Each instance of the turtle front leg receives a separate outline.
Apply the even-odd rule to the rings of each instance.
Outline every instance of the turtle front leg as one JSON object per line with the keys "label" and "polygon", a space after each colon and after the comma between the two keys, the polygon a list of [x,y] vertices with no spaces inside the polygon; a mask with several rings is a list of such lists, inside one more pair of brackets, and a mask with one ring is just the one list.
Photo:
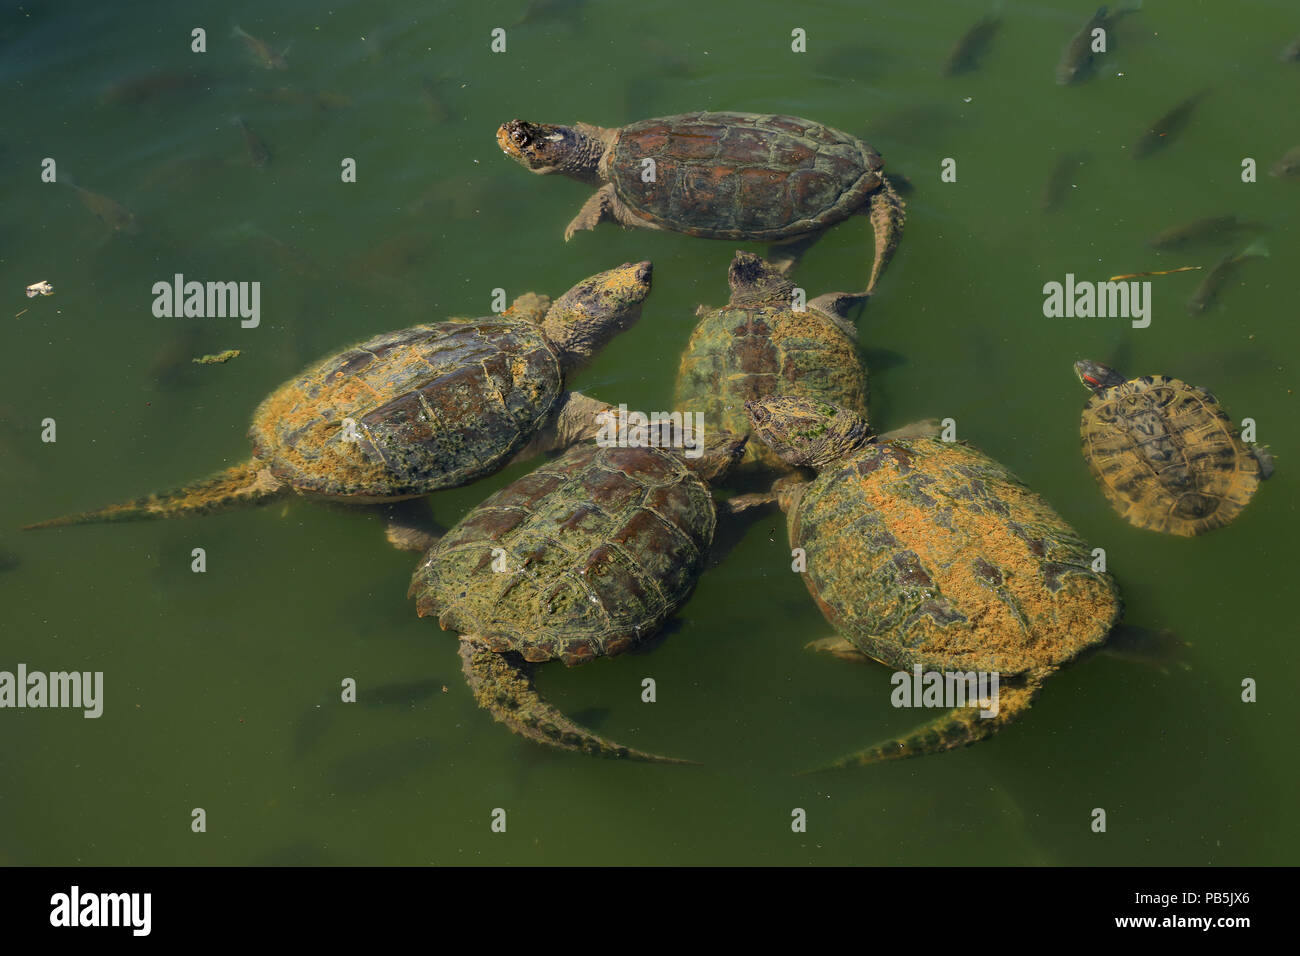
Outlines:
{"label": "turtle front leg", "polygon": [[774,244],[770,249],[766,259],[783,275],[788,274],[799,261],[816,242],[820,240],[825,233],[824,229],[809,233],[784,242]]}
{"label": "turtle front leg", "polygon": [[461,637],[459,651],[465,676],[477,703],[516,734],[549,747],[599,756],[671,764],[688,764],[693,762],[660,756],[626,747],[602,737],[568,719],[564,714],[543,699],[536,690],[532,678],[534,665],[523,662],[517,655],[496,653],[485,648],[471,637]]}
{"label": "turtle front leg", "polygon": [[397,550],[423,553],[433,546],[444,532],[430,516],[426,498],[412,498],[384,505],[385,533],[387,541]]}
{"label": "turtle front leg", "polygon": [[564,235],[564,241],[569,241],[574,233],[581,230],[592,230],[601,222],[606,220],[617,221],[615,213],[617,202],[612,184],[606,184],[590,197],[577,215],[567,226]]}
{"label": "turtle front leg", "polygon": [[561,396],[547,423],[537,431],[533,438],[511,458],[510,464],[524,462],[545,453],[564,450],[577,443],[598,438],[608,429],[616,434],[618,409],[604,402],[590,398],[578,392],[570,391]]}

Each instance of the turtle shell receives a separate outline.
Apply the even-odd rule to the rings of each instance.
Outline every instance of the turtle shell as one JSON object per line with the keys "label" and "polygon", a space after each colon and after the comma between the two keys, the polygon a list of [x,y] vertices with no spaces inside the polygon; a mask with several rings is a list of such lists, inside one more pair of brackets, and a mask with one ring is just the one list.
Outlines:
{"label": "turtle shell", "polygon": [[529,661],[559,659],[569,665],[627,650],[649,635],[686,600],[703,568],[716,523],[716,510],[708,487],[676,457],[653,447],[604,447],[584,443],[494,494],[449,531],[428,553],[413,575],[409,596],[416,596],[419,616],[436,614],[443,629],[476,637],[493,651],[516,651]]}
{"label": "turtle shell", "polygon": [[[685,412],[703,412],[706,426],[744,436],[751,430],[744,402],[772,396],[794,396],[830,402],[866,417],[867,377],[854,341],[828,317],[815,310],[796,311],[782,305],[749,308],[726,307],[705,313],[692,334],[680,367],[676,388],[675,407]],[[790,470],[762,441],[747,442],[741,466],[756,464],[778,471]]]}
{"label": "turtle shell", "polygon": [[1210,391],[1164,376],[1143,376],[1093,394],[1083,412],[1081,422],[1081,446],[1092,473],[1117,512],[1136,527],[1186,536],[1196,535],[1227,524],[1235,518],[1254,495],[1261,477],[1260,465]]}
{"label": "turtle shell", "polygon": [[258,407],[249,433],[256,457],[266,463],[274,475],[302,492],[364,501],[408,497],[463,484],[496,471],[544,424],[563,389],[563,376],[558,356],[539,328],[529,323],[504,319],[485,319],[472,322],[443,322],[382,334],[321,362],[279,388]]}
{"label": "turtle shell", "polygon": [[1092,570],[1092,551],[1046,503],[999,464],[969,446],[929,438],[873,442],[824,470],[807,488],[789,513],[790,544],[806,551],[805,583],[830,624],[865,653],[893,667],[959,671],[985,670],[1013,674],[1044,674],[1104,639],[1121,611],[1116,585],[1107,574]]}
{"label": "turtle shell", "polygon": [[[649,226],[707,238],[774,240],[819,230],[851,215],[881,183],[882,158],[869,145],[845,133],[808,120],[781,115],[722,112],[695,112],[633,123],[620,129],[604,160],[603,174],[628,212]],[[643,182],[644,159],[654,159],[654,181]]]}

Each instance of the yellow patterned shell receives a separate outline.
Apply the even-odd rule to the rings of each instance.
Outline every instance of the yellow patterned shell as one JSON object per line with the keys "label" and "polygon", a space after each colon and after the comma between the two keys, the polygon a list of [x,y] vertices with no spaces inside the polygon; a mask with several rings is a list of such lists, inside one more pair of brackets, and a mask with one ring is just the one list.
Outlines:
{"label": "yellow patterned shell", "polygon": [[1094,393],[1081,415],[1081,442],[1083,455],[1107,498],[1122,517],[1139,528],[1185,536],[1197,535],[1230,523],[1250,501],[1262,477],[1258,457],[1245,444],[1211,392],[1176,379],[1158,375],[1141,377]]}

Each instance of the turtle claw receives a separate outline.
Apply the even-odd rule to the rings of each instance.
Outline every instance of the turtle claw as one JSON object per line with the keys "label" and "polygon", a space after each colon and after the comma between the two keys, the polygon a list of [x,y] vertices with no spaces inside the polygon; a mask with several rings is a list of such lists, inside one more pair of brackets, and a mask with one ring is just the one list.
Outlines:
{"label": "turtle claw", "polygon": [[473,639],[462,637],[459,650],[464,674],[478,704],[516,734],[549,747],[599,756],[658,763],[689,765],[696,762],[662,756],[633,749],[601,737],[571,720],[541,697],[535,688],[532,678],[533,665],[521,663],[512,655],[490,651]]}

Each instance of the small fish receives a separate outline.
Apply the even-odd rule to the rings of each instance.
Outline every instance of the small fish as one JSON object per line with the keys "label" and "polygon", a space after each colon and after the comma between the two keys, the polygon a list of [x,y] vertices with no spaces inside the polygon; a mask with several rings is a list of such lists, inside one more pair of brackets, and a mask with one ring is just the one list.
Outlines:
{"label": "small fish", "polygon": [[1146,158],[1173,140],[1186,126],[1197,104],[1208,94],[1208,90],[1203,90],[1184,100],[1154,122],[1133,146],[1133,154],[1136,159]]}
{"label": "small fish", "polygon": [[1300,62],[1300,36],[1296,36],[1279,54],[1278,59],[1283,62]]}
{"label": "small fish", "polygon": [[22,563],[21,559],[16,553],[4,549],[0,549],[0,573],[8,572],[17,569]]}
{"label": "small fish", "polygon": [[232,124],[240,130],[242,135],[249,161],[254,168],[261,169],[265,168],[271,161],[271,152],[260,136],[249,127],[242,117],[237,116],[232,118]]}
{"label": "small fish", "polygon": [[282,86],[274,89],[250,90],[259,100],[280,104],[315,108],[327,111],[346,109],[352,105],[352,98],[330,91],[312,91],[286,86]]}
{"label": "small fish", "polygon": [[284,54],[288,52],[288,47],[280,53],[274,52],[266,42],[249,34],[236,25],[233,29],[232,36],[239,38],[258,64],[268,70],[277,70],[282,71],[288,68]]}
{"label": "small fish", "polygon": [[1125,16],[1139,9],[1140,4],[1123,8],[1110,15],[1107,6],[1100,7],[1072,38],[1064,49],[1056,70],[1056,82],[1061,85],[1068,85],[1088,79],[1094,73],[1093,30],[1100,28],[1106,32],[1109,50],[1110,34],[1116,24]]}
{"label": "small fish", "polygon": [[1267,228],[1264,224],[1242,220],[1234,214],[1206,218],[1168,228],[1147,242],[1149,247],[1159,250],[1168,250],[1179,249],[1193,244],[1230,241],[1243,232],[1258,232]]}
{"label": "small fish", "polygon": [[191,360],[193,364],[210,365],[223,364],[239,356],[242,352],[236,348],[218,353],[205,355]]}
{"label": "small fish", "polygon": [[1278,162],[1271,167],[1270,174],[1275,177],[1282,178],[1300,178],[1300,145],[1288,151]]}
{"label": "small fish", "polygon": [[137,105],[176,93],[194,91],[209,84],[211,80],[205,73],[193,71],[155,71],[126,78],[114,83],[104,90],[100,99],[103,105]]}
{"label": "small fish", "polygon": [[445,101],[438,91],[438,83],[426,77],[421,79],[420,85],[421,97],[430,120],[435,123],[443,123],[450,117],[451,113]]}
{"label": "small fish", "polygon": [[1047,212],[1053,211],[1061,206],[1070,189],[1074,188],[1076,175],[1088,159],[1088,154],[1081,152],[1071,152],[1061,157],[1054,166],[1046,182],[1042,202],[1042,211]]}
{"label": "small fish", "polygon": [[53,287],[48,281],[43,280],[29,285],[25,289],[26,297],[31,298],[38,295],[45,296],[51,295],[55,292]]}
{"label": "small fish", "polygon": [[1237,271],[1242,262],[1250,258],[1268,257],[1268,253],[1261,243],[1255,243],[1238,253],[1230,253],[1219,260],[1197,289],[1187,306],[1189,314],[1195,315],[1203,313],[1213,304],[1222,288]]}
{"label": "small fish", "polygon": [[358,690],[357,699],[363,706],[374,708],[388,708],[409,709],[419,702],[433,696],[443,684],[437,680],[417,680],[392,682],[369,689],[363,687]]}
{"label": "small fish", "polygon": [[976,22],[958,41],[946,59],[942,71],[943,76],[954,76],[977,69],[993,38],[1001,27],[1002,19],[997,16],[988,16]]}
{"label": "small fish", "polygon": [[74,184],[68,183],[75,191],[84,207],[119,234],[130,236],[138,234],[139,230],[135,215],[128,209],[110,198],[92,192]]}
{"label": "small fish", "polygon": [[520,17],[515,21],[514,26],[519,26],[540,19],[548,18],[554,15],[560,14],[569,15],[578,14],[587,0],[530,0]]}

